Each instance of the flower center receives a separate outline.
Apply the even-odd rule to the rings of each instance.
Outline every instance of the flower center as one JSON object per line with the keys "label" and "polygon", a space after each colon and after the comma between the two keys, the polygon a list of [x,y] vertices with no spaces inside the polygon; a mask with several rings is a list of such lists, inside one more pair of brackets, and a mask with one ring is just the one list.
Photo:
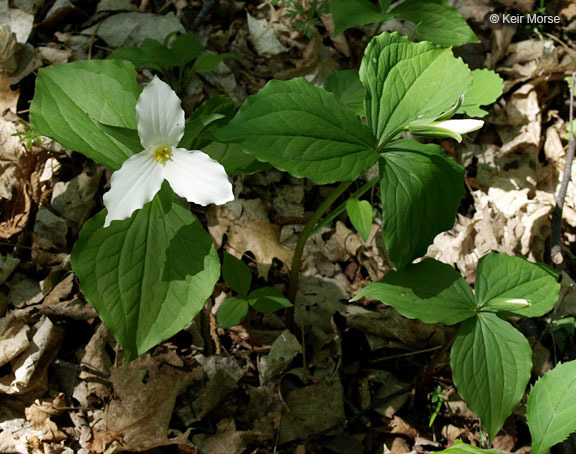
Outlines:
{"label": "flower center", "polygon": [[158,163],[162,163],[167,160],[171,159],[171,153],[169,148],[164,146],[165,147],[157,147],[154,152],[154,156],[158,162]]}

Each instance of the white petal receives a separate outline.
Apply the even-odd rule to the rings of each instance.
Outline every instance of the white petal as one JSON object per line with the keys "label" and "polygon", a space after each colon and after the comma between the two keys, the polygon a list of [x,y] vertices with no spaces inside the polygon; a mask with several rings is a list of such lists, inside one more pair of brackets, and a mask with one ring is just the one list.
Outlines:
{"label": "white petal", "polygon": [[234,199],[232,187],[224,168],[221,164],[211,158],[206,154],[198,150],[189,151],[181,148],[174,150],[171,160],[167,161],[164,170],[164,177],[176,193],[187,200],[201,205],[216,204],[223,204]]}
{"label": "white petal", "polygon": [[150,152],[146,150],[142,152],[132,156],[124,162],[122,166],[118,171],[114,172],[111,178],[111,189],[103,196],[104,204],[107,209],[108,213],[106,217],[104,227],[108,227],[113,220],[122,220],[130,217],[133,212],[141,208],[147,203],[151,201],[162,185],[163,180],[162,167]]}
{"label": "white petal", "polygon": [[170,87],[155,76],[151,82],[145,87],[140,96],[137,103],[136,108],[138,124],[138,133],[142,144],[145,149],[153,149],[160,146],[176,147],[183,135],[185,118],[184,113],[180,105],[180,100],[176,94]]}
{"label": "white petal", "polygon": [[436,123],[434,123],[435,128],[436,127],[447,129],[459,134],[465,134],[479,129],[483,127],[484,122],[482,120],[466,119],[460,120],[448,120]]}

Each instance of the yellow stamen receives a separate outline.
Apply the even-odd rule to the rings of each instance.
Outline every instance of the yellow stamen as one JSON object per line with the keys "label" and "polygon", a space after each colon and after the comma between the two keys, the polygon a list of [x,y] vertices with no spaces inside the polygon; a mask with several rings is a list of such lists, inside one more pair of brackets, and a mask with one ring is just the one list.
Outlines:
{"label": "yellow stamen", "polygon": [[168,147],[157,147],[154,152],[154,156],[159,163],[161,163],[165,160],[169,160],[171,158],[171,154]]}

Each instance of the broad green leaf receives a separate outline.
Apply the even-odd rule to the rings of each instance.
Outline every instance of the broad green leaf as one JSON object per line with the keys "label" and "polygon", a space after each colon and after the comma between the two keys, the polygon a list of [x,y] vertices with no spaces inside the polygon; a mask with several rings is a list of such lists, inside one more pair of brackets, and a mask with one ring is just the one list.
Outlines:
{"label": "broad green leaf", "polygon": [[292,303],[277,289],[270,287],[263,287],[251,292],[248,300],[250,305],[256,310],[263,313],[272,312],[292,306]]}
{"label": "broad green leaf", "polygon": [[367,200],[360,201],[357,199],[349,199],[346,203],[346,209],[349,217],[352,224],[360,234],[365,242],[367,241],[372,226],[373,216],[373,210],[371,205]]}
{"label": "broad green leaf", "polygon": [[140,48],[144,53],[144,57],[148,60],[145,66],[152,66],[149,64],[157,65],[162,68],[170,68],[178,66],[179,60],[178,56],[170,49],[154,39],[147,38],[141,44]]}
{"label": "broad green leaf", "polygon": [[360,69],[360,78],[367,90],[366,103],[366,113],[368,123],[381,144],[385,143],[397,136],[401,129],[416,119],[436,118],[455,104],[471,83],[472,77],[468,68],[462,60],[454,57],[451,51],[428,42],[414,43],[397,33],[383,33],[370,41],[365,52]]}
{"label": "broad green leaf", "polygon": [[438,145],[425,145],[412,140],[394,142],[385,149],[379,162],[380,167],[382,210],[383,225],[382,230],[390,260],[400,269],[419,257],[424,255],[437,234],[452,228],[458,207],[464,192],[464,169],[452,159],[445,156],[443,150]]}
{"label": "broad green leaf", "polygon": [[137,130],[135,129],[124,128],[116,126],[107,125],[102,123],[96,122],[97,126],[107,134],[116,140],[130,149],[133,154],[141,152],[144,148],[141,143]]}
{"label": "broad green leaf", "polygon": [[527,402],[527,421],[532,437],[532,454],[544,454],[553,446],[561,442],[576,430],[576,390],[576,361],[559,364],[536,382],[529,395]]}
{"label": "broad green leaf", "polygon": [[451,366],[455,385],[459,394],[468,405],[479,417],[490,439],[493,439],[515,407],[520,401],[530,378],[532,352],[529,344],[525,337],[511,325],[493,313],[481,312],[475,317],[463,322],[451,352]]}
{"label": "broad green leaf", "polygon": [[318,184],[326,184],[338,181],[352,181],[377,161],[378,156],[374,151],[375,139],[367,126],[350,110],[343,105],[334,94],[313,86],[301,77],[287,81],[272,80],[255,95],[249,97],[232,121],[225,127],[215,132],[216,137],[223,142],[240,142],[243,149],[253,154],[260,160],[269,162],[280,170],[284,170],[296,177],[306,177]]}
{"label": "broad green leaf", "polygon": [[[335,36],[350,28],[361,26],[366,24],[388,20],[392,17],[384,12],[379,8],[368,0],[331,0],[330,4],[330,8],[333,15],[335,29],[334,36]],[[380,6],[386,6],[386,2],[381,2]]]}
{"label": "broad green leaf", "polygon": [[169,187],[165,186],[153,200],[126,220],[112,222],[108,228],[103,228],[106,211],[102,211],[86,223],[73,250],[71,259],[73,271],[78,275],[84,296],[94,306],[100,317],[126,351],[127,359],[133,359],[179,331],[197,315],[212,292],[220,274],[219,258],[211,239],[197,219],[186,209],[176,201],[170,205],[170,211],[164,212],[160,198]]}
{"label": "broad green leaf", "polygon": [[213,140],[199,137],[204,133],[215,127],[220,127],[227,123],[232,117],[235,111],[235,107],[234,103],[230,97],[222,95],[218,95],[206,101],[193,112],[191,116],[186,119],[184,135],[181,140],[179,146],[188,149],[196,149],[200,148]]}
{"label": "broad green leaf", "polygon": [[174,39],[170,46],[171,49],[178,58],[178,66],[183,66],[197,58],[202,50],[201,42],[193,32],[187,32]]}
{"label": "broad green leaf", "polygon": [[360,80],[358,71],[354,70],[343,70],[329,74],[327,77],[324,86],[325,90],[334,93],[342,103],[354,111],[361,117],[365,116],[364,100],[366,91]]}
{"label": "broad green leaf", "polygon": [[246,298],[242,297],[231,297],[223,301],[216,315],[218,326],[223,329],[228,329],[241,323],[244,321],[248,313],[250,307]]}
{"label": "broad green leaf", "polygon": [[525,299],[531,301],[531,306],[507,311],[506,313],[529,317],[538,317],[550,311],[559,298],[560,284],[557,280],[558,274],[553,270],[545,265],[532,263],[521,257],[512,257],[505,254],[491,253],[481,258],[478,264],[475,284],[477,305],[482,306],[495,298]]}
{"label": "broad green leaf", "polygon": [[252,275],[248,266],[240,260],[227,252],[224,252],[224,255],[222,269],[223,278],[230,288],[243,296],[247,296],[252,280]]}
{"label": "broad green leaf", "polygon": [[414,36],[421,41],[430,41],[443,46],[459,46],[468,43],[477,43],[479,40],[472,30],[463,19],[455,8],[451,6],[447,0],[405,0],[389,12],[394,17],[410,21],[415,24]]}
{"label": "broad green leaf", "polygon": [[161,67],[153,63],[148,55],[142,49],[138,47],[127,46],[125,47],[121,47],[109,54],[108,59],[125,60],[131,63],[136,67],[147,66],[153,69],[160,71]]}
{"label": "broad green leaf", "polygon": [[233,143],[227,144],[217,142],[213,142],[203,147],[202,151],[209,155],[213,159],[217,161],[224,166],[227,174],[230,175],[239,172],[246,174],[254,173],[263,170],[267,170],[271,166],[267,163],[258,161],[252,154],[244,152],[241,146]]}
{"label": "broad green leaf", "polygon": [[438,452],[438,454],[500,454],[504,452],[502,451],[490,450],[472,446],[465,443],[459,440],[456,440],[453,445],[449,448]]}
{"label": "broad green leaf", "polygon": [[459,273],[450,266],[433,259],[426,259],[417,264],[409,265],[405,270],[389,272],[380,282],[372,282],[361,291],[352,301],[368,296],[392,306],[405,317],[416,318],[428,323],[442,323],[450,325],[463,321],[475,315],[474,295],[471,289]]}
{"label": "broad green leaf", "polygon": [[488,69],[476,69],[471,72],[473,78],[472,83],[466,91],[464,97],[464,101],[456,113],[464,113],[471,117],[483,117],[489,113],[485,110],[481,109],[480,106],[484,106],[492,104],[501,96],[503,89],[503,79],[495,72]]}
{"label": "broad green leaf", "polygon": [[226,53],[221,54],[205,54],[198,57],[194,64],[192,69],[196,72],[200,73],[213,71],[218,65],[222,61],[229,58],[235,58],[234,54]]}
{"label": "broad green leaf", "polygon": [[36,81],[35,95],[30,110],[30,119],[36,133],[55,139],[68,149],[80,152],[97,162],[104,164],[113,170],[119,169],[124,160],[133,154],[130,148],[115,139],[98,127],[100,123],[112,126],[131,129],[137,129],[135,106],[141,90],[136,81],[136,73],[132,64],[119,60],[96,60],[92,61],[81,61],[41,68]]}

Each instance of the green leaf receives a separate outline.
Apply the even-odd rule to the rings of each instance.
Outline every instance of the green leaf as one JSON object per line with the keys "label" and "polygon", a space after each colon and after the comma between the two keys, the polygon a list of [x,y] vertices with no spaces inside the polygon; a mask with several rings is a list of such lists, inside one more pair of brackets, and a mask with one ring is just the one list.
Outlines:
{"label": "green leaf", "polygon": [[330,4],[330,8],[333,15],[335,29],[334,36],[335,36],[350,28],[356,27],[375,22],[385,21],[392,17],[384,12],[379,8],[368,0],[331,0]]}
{"label": "green leaf", "polygon": [[576,399],[576,361],[559,364],[537,381],[529,394],[527,402],[527,421],[532,437],[532,454],[544,454],[553,446],[561,442],[576,430],[576,407],[574,403]]}
{"label": "green leaf", "polygon": [[296,177],[306,177],[318,184],[326,184],[338,181],[352,181],[375,163],[378,157],[374,150],[375,140],[368,127],[351,111],[340,102],[335,95],[313,86],[301,77],[287,81],[272,80],[255,95],[249,97],[232,121],[225,127],[215,132],[217,139],[222,142],[240,142],[243,149],[253,154],[260,160],[269,162],[280,170],[284,170]]}
{"label": "green leaf", "polygon": [[192,69],[196,72],[200,73],[213,71],[218,65],[222,61],[226,59],[232,58],[236,58],[236,56],[227,52],[222,54],[206,54],[199,56],[194,64]]}
{"label": "green leaf", "polygon": [[178,60],[178,66],[183,66],[197,58],[202,50],[201,42],[193,32],[187,32],[175,38],[170,47],[172,51],[176,56]]}
{"label": "green leaf", "polygon": [[490,450],[472,446],[465,443],[459,440],[456,440],[453,445],[449,448],[438,452],[438,454],[497,454],[501,454],[503,451]]}
{"label": "green leaf", "polygon": [[367,241],[372,226],[373,216],[373,212],[371,204],[367,201],[360,201],[357,199],[349,199],[346,203],[346,209],[349,217],[352,224],[360,234],[365,242]]}
{"label": "green leaf", "polygon": [[247,296],[252,280],[252,275],[248,266],[240,260],[227,252],[224,252],[224,257],[222,271],[224,280],[231,289],[243,296]]}
{"label": "green leaf", "polygon": [[92,61],[81,61],[41,68],[36,81],[35,95],[30,110],[31,122],[36,133],[50,137],[61,143],[65,148],[80,152],[97,162],[104,164],[113,170],[119,169],[124,160],[133,154],[131,149],[106,133],[97,125],[102,124],[135,130],[137,127],[135,106],[141,90],[136,81],[136,73],[132,64],[119,60],[96,60]]}
{"label": "green leaf", "polygon": [[457,102],[461,94],[466,91],[472,80],[469,69],[460,59],[453,56],[450,49],[445,49],[428,42],[414,43],[397,33],[390,34],[384,33],[371,40],[366,49],[360,69],[360,78],[367,90],[366,103],[367,122],[382,145],[397,136],[401,129],[417,119],[436,118],[449,109]]}
{"label": "green leaf", "polygon": [[216,315],[218,326],[223,329],[228,329],[243,322],[248,314],[249,308],[248,299],[241,297],[231,297],[223,301]]}
{"label": "green leaf", "polygon": [[110,136],[115,139],[119,142],[127,147],[134,154],[141,152],[144,148],[141,143],[138,133],[137,129],[132,129],[115,126],[107,125],[99,122],[95,122],[100,129]]}
{"label": "green leaf", "polygon": [[260,162],[251,154],[244,152],[241,146],[233,143],[229,144],[224,144],[217,142],[213,142],[201,148],[204,152],[224,166],[227,174],[230,175],[238,172],[246,174],[254,173],[262,170],[266,170],[271,167],[268,163]]}
{"label": "green leaf", "polygon": [[248,301],[253,308],[259,312],[265,313],[272,312],[292,306],[292,303],[277,289],[270,287],[262,287],[250,293]]}
{"label": "green leaf", "polygon": [[393,142],[384,151],[380,160],[381,192],[383,225],[382,230],[386,247],[391,261],[400,269],[419,257],[424,255],[437,234],[452,228],[457,210],[464,192],[464,169],[452,159],[445,156],[443,150],[438,145],[425,145],[412,140]]}
{"label": "green leaf", "polygon": [[493,313],[481,312],[475,317],[464,321],[459,330],[458,336],[451,351],[451,364],[453,379],[459,394],[473,411],[478,415],[490,439],[493,439],[522,397],[530,377],[532,352],[529,344],[525,337],[511,325]]}
{"label": "green leaf", "polygon": [[480,106],[484,106],[492,104],[501,96],[503,89],[503,79],[495,72],[488,69],[478,69],[471,72],[473,78],[472,83],[465,93],[464,100],[457,113],[464,113],[471,117],[483,117],[489,113],[485,110],[481,109]]}
{"label": "green leaf", "polygon": [[213,140],[201,140],[200,135],[205,132],[215,127],[221,126],[229,121],[234,113],[235,109],[234,103],[230,97],[222,95],[218,95],[205,102],[195,110],[191,116],[186,119],[184,135],[181,140],[179,146],[188,149],[197,149]]}
{"label": "green leaf", "polygon": [[443,46],[459,46],[468,43],[476,43],[480,41],[455,8],[451,6],[447,0],[406,0],[391,10],[390,14],[394,17],[412,22],[416,25],[414,33],[417,39],[421,41],[430,41]]}
{"label": "green leaf", "polygon": [[170,49],[154,39],[146,38],[142,43],[140,47],[144,53],[144,57],[149,61],[144,65],[152,67],[155,66],[163,68],[170,68],[178,66],[179,60],[178,56]]}
{"label": "green leaf", "polygon": [[160,66],[153,64],[150,60],[149,56],[141,49],[138,47],[125,46],[127,47],[122,47],[112,52],[107,58],[109,59],[124,60],[132,63],[135,67],[148,66],[159,71],[161,70]]}
{"label": "green leaf", "polygon": [[531,306],[507,311],[505,313],[529,317],[538,317],[550,311],[559,298],[560,284],[557,280],[558,274],[553,270],[545,265],[532,263],[521,257],[512,257],[505,254],[491,253],[481,258],[478,264],[475,284],[477,306],[484,306],[491,300],[497,298],[524,299],[531,301]]}
{"label": "green leaf", "polygon": [[164,213],[160,199],[168,187],[164,185],[162,190],[153,200],[126,220],[112,222],[108,228],[103,228],[106,210],[100,212],[86,223],[73,250],[71,259],[73,271],[78,275],[84,296],[94,306],[100,317],[126,351],[127,359],[132,359],[178,332],[197,315],[212,292],[220,274],[219,258],[211,239],[197,219],[185,208],[175,201],[171,204],[169,212]]}
{"label": "green leaf", "polygon": [[450,325],[463,321],[475,315],[474,295],[471,289],[459,273],[448,265],[433,259],[426,259],[417,264],[409,265],[405,270],[389,272],[380,282],[372,282],[361,291],[352,301],[368,296],[392,306],[405,317],[416,318],[428,323],[442,323]]}
{"label": "green leaf", "polygon": [[326,91],[334,93],[341,102],[355,112],[361,117],[365,116],[364,100],[366,91],[360,80],[358,71],[354,70],[343,70],[329,74],[325,80],[324,87]]}

